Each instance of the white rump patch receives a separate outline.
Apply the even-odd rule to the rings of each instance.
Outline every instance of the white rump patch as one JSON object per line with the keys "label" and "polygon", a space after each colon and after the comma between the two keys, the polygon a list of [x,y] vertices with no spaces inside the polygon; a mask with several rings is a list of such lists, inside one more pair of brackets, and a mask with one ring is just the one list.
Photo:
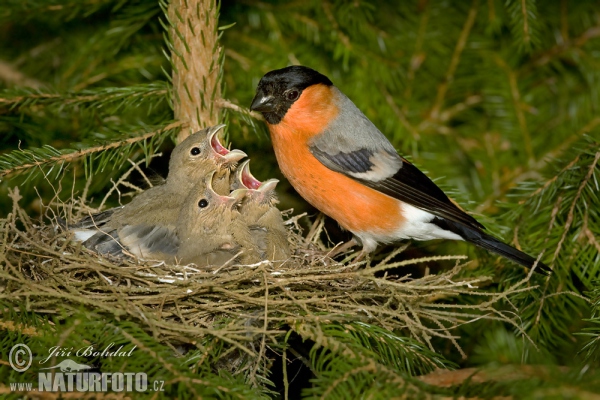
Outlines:
{"label": "white rump patch", "polygon": [[421,241],[439,239],[463,240],[458,234],[445,230],[431,222],[435,216],[428,212],[403,202],[402,206],[402,212],[405,218],[405,222],[401,228],[396,233],[398,239],[412,239]]}
{"label": "white rump patch", "polygon": [[399,203],[405,220],[400,228],[388,235],[369,232],[352,232],[361,242],[363,246],[363,250],[369,253],[375,250],[379,243],[392,243],[401,240],[411,239],[422,241],[440,239],[459,240],[463,240],[459,235],[443,229],[431,222],[435,216],[428,212],[405,203]]}

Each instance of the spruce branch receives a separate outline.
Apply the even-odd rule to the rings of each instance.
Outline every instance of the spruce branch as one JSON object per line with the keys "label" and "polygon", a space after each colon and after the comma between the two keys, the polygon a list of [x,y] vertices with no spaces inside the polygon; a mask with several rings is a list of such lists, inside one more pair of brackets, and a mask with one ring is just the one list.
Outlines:
{"label": "spruce branch", "polygon": [[[315,325],[303,323],[299,323],[292,327],[300,336],[315,342],[310,352],[310,358],[313,370],[317,376],[311,389],[307,390],[307,394],[324,399],[335,398],[333,399],[354,398],[358,396],[377,395],[383,398],[393,393],[394,395],[403,394],[408,397],[417,395],[422,393],[419,387],[413,383],[399,371],[380,363],[377,356],[369,350],[348,340],[348,336],[338,330],[334,333],[328,331],[332,326],[324,324]],[[377,376],[377,380],[374,384],[373,376]],[[378,335],[374,335],[376,341]]]}
{"label": "spruce branch", "polygon": [[521,13],[523,21],[523,33],[524,41],[527,45],[531,41],[529,24],[529,17],[527,7],[526,0],[521,0]]}
{"label": "spruce branch", "polygon": [[76,151],[70,150],[58,150],[48,145],[40,149],[27,149],[14,151],[6,154],[0,155],[0,178],[4,177],[11,174],[36,167],[42,167],[47,165],[68,163],[83,157],[96,153],[104,152],[108,150],[115,149],[143,141],[168,131],[180,128],[185,125],[181,122],[174,122],[156,130],[123,140],[103,145],[88,148]]}
{"label": "spruce branch", "polygon": [[[527,249],[543,250],[548,254],[553,270],[553,276],[547,279],[539,293],[532,292],[516,298],[513,302],[522,308],[521,317],[526,321],[531,321],[527,331],[532,338],[549,346],[563,345],[572,335],[570,328],[574,318],[580,318],[587,308],[586,299],[580,295],[581,287],[592,287],[600,275],[600,257],[594,241],[590,241],[588,231],[600,233],[598,208],[589,206],[598,203],[600,172],[600,145],[589,138],[585,146],[577,151],[574,158],[544,182],[533,184],[521,184],[521,191],[528,191],[529,195],[519,194],[524,199],[518,204],[514,205],[507,215],[510,220],[516,220],[520,236],[527,236]],[[575,284],[570,276],[575,275],[581,283]]]}
{"label": "spruce branch", "polygon": [[384,86],[380,86],[383,94],[387,103],[394,113],[398,118],[402,124],[409,132],[412,136],[414,140],[420,140],[420,134],[416,127],[413,126],[408,120],[404,112],[396,103],[393,96],[389,92]]}
{"label": "spruce branch", "polygon": [[[582,331],[576,334],[590,339],[587,342],[580,351],[585,353],[585,357],[587,361],[593,360],[597,360],[600,355],[600,281],[595,281],[594,286],[591,291],[587,293],[591,299],[592,305],[591,317],[586,320],[591,325],[582,329]],[[600,255],[600,249],[598,251]]]}
{"label": "spruce branch", "polygon": [[[414,50],[411,56],[406,81],[406,87],[404,91],[403,96],[405,103],[402,110],[403,114],[407,114],[407,105],[412,99],[416,73],[418,69],[420,69],[425,59],[425,54],[423,51],[423,44],[425,40],[426,32],[430,18],[430,12],[431,8],[426,7],[421,14],[419,21],[416,40]],[[386,95],[386,100],[389,102]]]}
{"label": "spruce branch", "polygon": [[227,99],[215,99],[215,105],[220,108],[229,109],[241,114],[247,115],[257,120],[262,121],[264,120],[263,116],[259,113],[240,106]]}
{"label": "spruce branch", "polygon": [[537,6],[535,0],[510,0],[506,2],[505,6],[511,18],[511,30],[516,39],[517,48],[522,51],[529,52],[534,48],[538,46],[540,42],[539,33],[539,26]]}
{"label": "spruce branch", "polygon": [[[543,169],[548,166],[551,162],[559,158],[569,151],[574,143],[580,140],[586,134],[593,130],[600,125],[600,118],[595,117],[581,129],[568,137],[564,140],[556,147],[551,149],[536,161],[510,171],[504,175],[499,185],[498,189],[491,194],[486,198],[476,207],[475,211],[479,213],[487,210],[493,207],[496,201],[506,195],[511,189],[530,178],[539,176]],[[561,173],[567,170],[579,160],[576,156],[561,172]],[[558,178],[561,174],[557,174],[545,183],[545,187]],[[536,194],[543,190],[543,187],[536,189]],[[524,201],[520,199],[520,205]]]}
{"label": "spruce branch", "polygon": [[333,29],[336,33],[336,35],[347,50],[350,51],[352,50],[352,44],[349,38],[341,29],[332,11],[332,7],[329,1],[325,1],[327,0],[321,2],[324,12]]}
{"label": "spruce branch", "polygon": [[594,26],[584,31],[581,35],[575,38],[556,45],[547,50],[541,52],[533,57],[531,61],[524,65],[523,71],[527,71],[535,67],[541,67],[549,63],[558,57],[571,50],[580,48],[593,39],[600,37],[600,26]]}
{"label": "spruce branch", "polygon": [[138,107],[144,105],[149,105],[151,109],[162,101],[166,101],[168,90],[166,82],[157,81],[149,84],[120,87],[110,87],[84,90],[76,92],[61,92],[51,93],[38,90],[16,89],[10,89],[0,92],[0,105],[4,105],[14,109],[19,109],[38,105],[55,106],[60,108],[86,106],[90,108],[96,108],[111,107],[112,112],[127,107]]}
{"label": "spruce branch", "polygon": [[520,91],[518,85],[517,73],[508,65],[504,59],[497,55],[495,55],[494,60],[505,72],[507,76],[512,100],[513,104],[513,108],[517,118],[524,143],[526,152],[530,163],[534,163],[536,159],[533,151],[530,133],[529,130],[523,108]]}
{"label": "spruce branch", "polygon": [[[478,9],[478,0],[472,0],[471,6],[465,22],[461,31],[455,47],[447,70],[443,81],[438,87],[435,99],[428,117],[434,121],[436,121],[439,117],[439,113],[441,108],[450,84],[452,82],[462,54],[474,24]],[[426,119],[421,125],[419,130],[423,130],[427,123]]]}
{"label": "spruce branch", "polygon": [[251,62],[252,61],[238,52],[234,50],[227,48],[229,49],[225,49],[225,55],[230,58],[238,62],[242,69],[246,71],[250,69]]}
{"label": "spruce branch", "polygon": [[52,20],[69,20],[73,19],[77,16],[89,16],[108,6],[112,5],[116,8],[120,7],[118,2],[115,6],[115,0],[41,0],[35,1],[5,0],[0,10],[0,21],[21,21],[33,18]]}
{"label": "spruce branch", "polygon": [[452,368],[453,364],[438,354],[432,351],[422,344],[408,337],[403,337],[378,326],[362,322],[354,322],[347,324],[338,324],[320,325],[324,335],[332,337],[358,349],[368,350],[372,352],[372,356],[381,364],[412,376],[424,374],[438,368],[444,369]]}
{"label": "spruce branch", "polygon": [[[261,178],[277,171],[270,147],[248,135],[248,128],[263,129],[262,117],[244,107],[254,95],[258,79],[267,71],[300,62],[325,74],[390,138],[398,150],[459,191],[451,195],[494,218],[481,221],[529,254],[554,261],[554,273],[548,281],[509,264],[489,262],[485,253],[475,262],[459,265],[463,257],[429,253],[462,246],[458,242],[422,243],[403,254],[404,246],[375,254],[369,266],[351,262],[352,258],[324,265],[323,256],[340,237],[324,231],[325,220],[317,217],[308,236],[299,233],[298,216],[288,220],[296,255],[285,265],[262,264],[201,268],[129,261],[118,264],[87,252],[50,224],[28,215],[33,189],[30,181],[4,199],[9,217],[0,221],[0,308],[5,309],[2,354],[23,337],[49,346],[108,342],[138,344],[136,357],[100,361],[102,371],[149,368],[148,379],[166,379],[169,388],[163,397],[275,398],[269,381],[283,349],[284,377],[282,396],[296,396],[298,386],[313,387],[301,395],[314,398],[470,397],[591,397],[598,392],[598,357],[600,346],[600,211],[600,169],[598,131],[600,30],[594,1],[478,0],[466,2],[363,2],[359,1],[225,2],[220,10],[207,0],[175,0],[170,4],[142,0],[8,0],[0,8],[0,21],[4,23],[3,60],[22,77],[5,79],[9,88],[0,92],[0,146],[15,147],[19,141],[43,148],[2,153],[0,172],[61,173],[63,187],[84,195],[66,204],[54,197],[41,213],[71,217],[93,210],[86,199],[93,198],[103,207],[116,197],[134,194],[140,165],[153,156],[164,139],[192,120],[201,126],[224,121],[241,141],[235,147],[270,157],[253,157],[253,169]],[[465,368],[418,380],[414,377],[437,368],[446,370],[461,357],[478,371]],[[74,167],[72,175],[60,172],[81,148],[87,183]],[[180,126],[140,141],[134,138],[170,124],[174,117],[164,101],[174,108]],[[49,175],[34,201],[46,203],[57,187]],[[299,383],[296,365],[303,363],[316,379]],[[108,166],[135,164],[119,179]],[[572,365],[562,368],[518,366],[519,362]],[[51,86],[24,89],[28,76]],[[279,188],[283,207],[290,207],[287,189]],[[512,364],[499,369],[480,366],[508,361]],[[514,338],[510,341],[497,340],[499,330]],[[156,15],[163,8],[163,33]],[[571,356],[580,348],[587,359]],[[0,384],[0,392],[9,394],[10,386]],[[309,353],[306,339],[318,345]],[[113,185],[98,193],[109,178]],[[437,269],[457,263],[452,271]],[[218,78],[205,73],[212,66]],[[168,78],[159,83],[161,68]],[[163,45],[169,65],[159,50]]]}
{"label": "spruce branch", "polygon": [[[552,267],[562,249],[563,244],[570,229],[573,222],[574,216],[574,211],[585,187],[587,186],[594,173],[597,172],[596,169],[598,165],[598,161],[600,160],[600,151],[598,151],[589,166],[586,174],[578,188],[569,208],[566,221],[564,225],[564,229],[554,253],[552,260]],[[596,183],[596,189],[598,189],[597,186],[597,180]]]}

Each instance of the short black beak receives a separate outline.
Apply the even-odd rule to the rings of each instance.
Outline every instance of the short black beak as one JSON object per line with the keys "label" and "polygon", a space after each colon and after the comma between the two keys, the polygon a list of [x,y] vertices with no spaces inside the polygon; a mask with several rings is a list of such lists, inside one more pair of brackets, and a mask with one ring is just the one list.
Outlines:
{"label": "short black beak", "polygon": [[250,110],[264,113],[265,112],[274,112],[275,110],[274,97],[270,95],[264,95],[259,92],[254,98],[250,107]]}

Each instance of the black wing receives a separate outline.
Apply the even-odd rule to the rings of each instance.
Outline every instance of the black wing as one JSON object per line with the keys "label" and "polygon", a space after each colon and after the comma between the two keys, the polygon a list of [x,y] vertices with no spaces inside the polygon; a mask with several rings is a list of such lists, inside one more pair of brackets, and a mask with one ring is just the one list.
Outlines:
{"label": "black wing", "polygon": [[[323,164],[334,171],[339,172],[360,182],[371,188],[437,216],[460,223],[478,230],[485,229],[482,225],[452,202],[443,191],[416,167],[403,158],[387,151],[363,149],[352,152],[340,152],[332,155],[314,145],[310,147],[311,153]],[[389,171],[390,160],[395,165],[393,170]],[[386,160],[386,165],[381,165],[381,159]]]}

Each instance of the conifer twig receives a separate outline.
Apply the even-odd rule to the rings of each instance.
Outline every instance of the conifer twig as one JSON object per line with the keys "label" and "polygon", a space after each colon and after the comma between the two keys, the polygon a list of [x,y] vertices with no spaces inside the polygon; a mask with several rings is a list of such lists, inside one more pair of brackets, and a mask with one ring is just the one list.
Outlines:
{"label": "conifer twig", "polygon": [[528,18],[528,12],[526,2],[526,0],[521,0],[521,11],[523,19],[523,39],[525,43],[529,43],[531,40],[529,27]]}
{"label": "conifer twig", "polygon": [[414,140],[420,140],[420,135],[418,131],[408,120],[406,116],[404,111],[398,107],[393,97],[386,88],[382,85],[380,85],[380,89],[384,95],[386,101],[399,120],[402,124],[412,135]]}
{"label": "conifer twig", "polygon": [[406,88],[403,95],[405,102],[402,112],[403,114],[407,114],[407,105],[412,96],[413,85],[416,72],[421,66],[425,59],[425,55],[423,51],[423,43],[425,39],[426,29],[427,28],[430,16],[430,7],[425,7],[420,18],[416,41],[414,51],[411,57],[410,65],[407,76]]}
{"label": "conifer twig", "polygon": [[[469,35],[474,24],[478,6],[478,0],[473,0],[466,20],[464,24],[456,45],[449,65],[443,81],[438,87],[436,98],[429,114],[429,119],[423,121],[421,125],[426,124],[431,120],[436,121],[439,116],[439,112],[443,102],[449,86],[453,79],[463,51],[466,45]],[[420,125],[419,130],[423,130]]]}
{"label": "conifer twig", "polygon": [[523,109],[519,87],[518,88],[517,72],[513,71],[503,58],[495,54],[494,60],[498,66],[500,66],[505,72],[507,76],[514,110],[517,118],[523,139],[526,152],[530,163],[536,162],[532,147],[531,138]]}
{"label": "conifer twig", "polygon": [[230,109],[237,112],[248,115],[255,119],[260,121],[264,121],[263,116],[259,113],[240,106],[234,103],[229,100],[223,98],[215,100],[215,106],[222,108]]}
{"label": "conifer twig", "polygon": [[[100,102],[105,104],[112,101],[121,100],[129,100],[139,98],[146,98],[153,96],[158,98],[165,97],[168,93],[168,89],[159,87],[162,82],[157,84],[141,85],[115,89],[116,88],[103,88],[92,90],[80,91],[76,91],[65,93],[44,93],[37,91],[33,93],[29,92],[25,94],[12,97],[8,96],[4,93],[5,97],[0,97],[0,104],[5,104],[14,107],[20,106],[25,102],[29,104],[33,103],[37,105],[44,103],[60,102],[61,106],[74,104],[76,105],[85,103]],[[133,93],[131,91],[144,89],[143,94]]]}
{"label": "conifer twig", "polygon": [[7,169],[0,171],[0,178],[16,172],[34,167],[56,162],[71,162],[86,155],[117,148],[130,144],[145,140],[156,135],[168,130],[171,130],[186,125],[182,122],[174,122],[161,129],[138,136],[100,146],[96,146],[70,153],[64,154],[39,161],[20,165],[16,167]]}
{"label": "conifer twig", "polygon": [[331,24],[338,37],[341,42],[348,50],[352,50],[352,44],[349,38],[341,29],[335,17],[332,12],[331,8],[331,4],[327,1],[323,1],[322,4],[323,10],[327,18]]}
{"label": "conifer twig", "polygon": [[589,170],[584,179],[581,183],[575,196],[572,202],[567,215],[567,220],[564,227],[563,234],[560,239],[555,251],[553,258],[553,264],[561,250],[566,237],[574,218],[574,212],[575,208],[584,188],[585,188],[594,172],[600,158],[600,151],[597,152],[593,161],[589,166]]}
{"label": "conifer twig", "polygon": [[556,57],[574,48],[579,48],[586,44],[590,40],[600,37],[600,26],[593,26],[582,33],[579,37],[553,47],[537,56],[531,63],[526,64],[525,70],[531,69],[531,66],[540,67],[545,65],[551,61]]}
{"label": "conifer twig", "polygon": [[[493,205],[494,201],[504,195],[518,183],[530,177],[533,173],[538,171],[547,165],[548,161],[560,157],[563,152],[570,148],[570,146],[584,134],[592,130],[600,124],[600,118],[595,118],[576,133],[570,136],[556,147],[549,151],[541,157],[534,163],[526,167],[519,167],[506,174],[507,176],[500,184],[500,188],[488,197],[476,207],[475,212],[481,212],[487,209]],[[574,159],[555,176],[550,179],[543,187],[537,189],[530,197],[534,196],[557,179],[558,175],[572,167],[578,161],[580,156],[578,154]],[[522,200],[521,203],[523,203],[527,200]]]}

